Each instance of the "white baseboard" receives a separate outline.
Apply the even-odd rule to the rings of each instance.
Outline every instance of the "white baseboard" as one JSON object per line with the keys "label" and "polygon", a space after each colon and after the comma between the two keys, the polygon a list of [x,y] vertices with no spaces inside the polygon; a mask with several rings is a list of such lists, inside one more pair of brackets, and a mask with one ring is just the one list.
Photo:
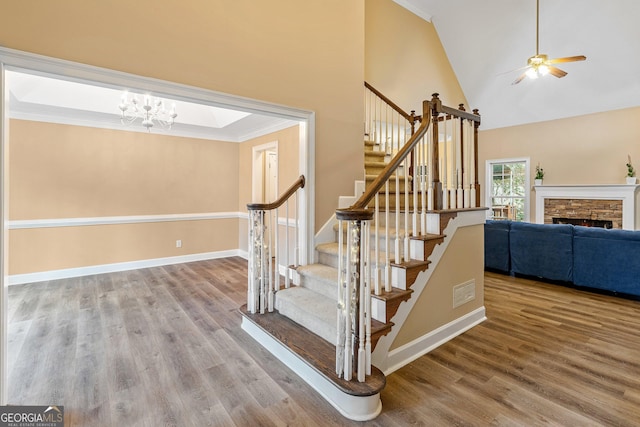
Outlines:
{"label": "white baseboard", "polygon": [[53,280],[116,272],[167,265],[190,262],[237,256],[247,259],[247,252],[237,249],[232,250],[212,252],[170,257],[151,259],[118,263],[72,268],[14,275],[10,275],[8,279],[8,285],[15,285]]}
{"label": "white baseboard", "polygon": [[486,320],[485,309],[483,306],[455,320],[396,349],[390,351],[387,356],[387,367],[384,371],[385,376],[390,374],[452,339]]}

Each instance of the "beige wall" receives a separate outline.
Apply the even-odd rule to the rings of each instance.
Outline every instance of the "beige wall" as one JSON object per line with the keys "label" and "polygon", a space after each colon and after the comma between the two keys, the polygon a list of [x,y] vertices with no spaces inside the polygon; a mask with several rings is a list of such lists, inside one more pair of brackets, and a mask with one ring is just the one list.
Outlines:
{"label": "beige wall", "polygon": [[391,0],[366,0],[365,11],[365,80],[379,90],[407,112],[414,109],[417,114],[422,114],[422,100],[431,99],[432,93],[437,92],[445,105],[456,107],[461,103],[466,104],[466,100],[449,62],[433,25],[405,9]]}
{"label": "beige wall", "polygon": [[[484,253],[478,249],[483,247],[484,231],[483,224],[458,228],[453,236],[443,257],[439,262],[429,281],[417,300],[413,309],[403,324],[390,349],[395,349],[423,336],[428,333],[477,309],[484,306]],[[475,279],[475,299],[454,309],[453,307],[453,286]]]}
{"label": "beige wall", "polygon": [[[282,188],[286,187],[298,177],[299,125],[240,143],[236,143],[177,137],[164,134],[130,132],[11,119],[10,132],[11,165],[10,170],[10,220],[58,219],[121,216],[246,212],[246,204],[251,201],[251,167],[252,147],[278,141],[279,177]],[[246,249],[246,220],[228,219],[48,228],[17,229],[10,232],[10,274],[20,274],[229,250]],[[182,248],[176,248],[175,240],[182,240]]]}
{"label": "beige wall", "polygon": [[89,2],[84,0],[60,0],[53,2],[5,2],[0,19],[0,45],[11,48],[214,90],[314,111],[316,115],[316,136],[315,159],[316,175],[323,178],[316,183],[316,229],[330,217],[337,205],[338,196],[350,193],[354,179],[362,176],[362,84],[364,77],[364,0],[273,0],[266,2],[239,0],[160,2],[148,0],[130,1]]}
{"label": "beige wall", "polygon": [[[485,184],[485,160],[521,157],[529,157],[531,162],[530,177],[532,181],[535,174],[535,166],[539,163],[545,172],[544,184],[554,185],[573,184],[620,184],[625,183],[627,155],[631,155],[636,170],[640,165],[640,108],[636,107],[563,119],[484,131],[480,127],[479,142],[479,178],[482,188],[482,203],[485,204],[484,190]],[[535,216],[535,192],[531,190],[530,219],[533,223]]]}
{"label": "beige wall", "polygon": [[178,214],[212,212],[236,212],[238,204],[238,190],[237,173],[239,145],[234,143],[179,137],[156,133],[143,133],[17,120],[10,122],[10,219],[14,220],[108,216]]}
{"label": "beige wall", "polygon": [[[26,220],[204,213],[237,213],[239,144],[171,136],[154,133],[141,133],[19,120],[10,120],[10,221]],[[9,274],[19,274],[237,249],[237,238],[238,218],[230,219],[48,228],[16,229],[10,232]],[[182,248],[176,248],[176,240],[182,240]]]}
{"label": "beige wall", "polygon": [[[238,218],[227,219],[108,225],[27,229],[10,230],[9,237],[10,243],[9,274],[14,275],[93,266],[161,258],[231,250],[237,250],[237,240]],[[182,248],[176,248],[175,242],[180,238],[183,243]]]}

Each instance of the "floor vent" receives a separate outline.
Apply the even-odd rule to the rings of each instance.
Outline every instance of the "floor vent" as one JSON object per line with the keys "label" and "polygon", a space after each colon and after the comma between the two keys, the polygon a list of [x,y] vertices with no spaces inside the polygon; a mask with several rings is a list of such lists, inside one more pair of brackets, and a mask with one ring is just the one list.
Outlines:
{"label": "floor vent", "polygon": [[460,284],[453,287],[453,309],[475,299],[475,280],[471,280]]}

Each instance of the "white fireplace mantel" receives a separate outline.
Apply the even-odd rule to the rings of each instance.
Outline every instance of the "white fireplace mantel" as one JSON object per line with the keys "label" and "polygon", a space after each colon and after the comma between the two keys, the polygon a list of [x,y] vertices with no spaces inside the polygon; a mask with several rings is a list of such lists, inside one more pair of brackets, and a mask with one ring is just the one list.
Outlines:
{"label": "white fireplace mantel", "polygon": [[603,184],[599,185],[546,185],[534,186],[536,197],[536,206],[535,219],[536,223],[544,223],[544,199],[588,199],[611,200],[622,200],[623,209],[622,216],[622,228],[628,230],[633,230],[640,229],[640,209],[638,208],[640,204],[640,185],[618,184]]}

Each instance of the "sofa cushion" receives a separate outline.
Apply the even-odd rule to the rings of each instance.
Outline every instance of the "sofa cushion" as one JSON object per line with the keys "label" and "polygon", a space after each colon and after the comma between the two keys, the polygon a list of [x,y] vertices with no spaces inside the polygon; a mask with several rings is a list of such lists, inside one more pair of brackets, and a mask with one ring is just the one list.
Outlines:
{"label": "sofa cushion", "polygon": [[571,282],[573,278],[573,232],[574,226],[567,224],[536,224],[520,222],[511,222],[509,235],[510,239],[511,271],[514,273],[554,280]]}
{"label": "sofa cushion", "polygon": [[485,268],[508,272],[510,271],[509,235],[511,221],[507,220],[486,220],[484,227],[484,250]]}
{"label": "sofa cushion", "polygon": [[574,246],[574,283],[579,286],[584,286],[608,290],[633,295],[640,296],[640,232],[627,230],[580,227],[575,227]]}

